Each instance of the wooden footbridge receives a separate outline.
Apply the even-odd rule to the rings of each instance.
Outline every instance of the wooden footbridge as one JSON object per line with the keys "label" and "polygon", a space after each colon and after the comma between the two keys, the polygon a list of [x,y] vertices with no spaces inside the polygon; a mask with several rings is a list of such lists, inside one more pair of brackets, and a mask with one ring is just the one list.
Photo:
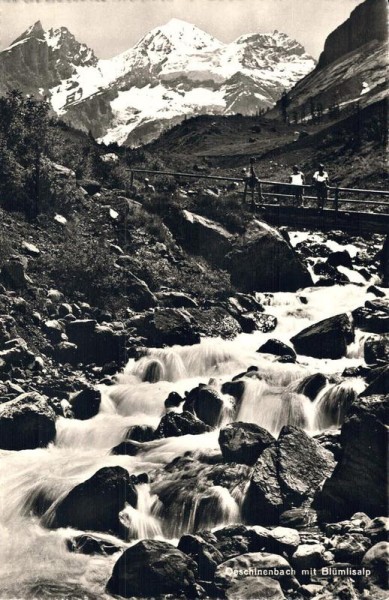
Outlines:
{"label": "wooden footbridge", "polygon": [[[210,180],[225,184],[227,188],[232,187],[235,192],[242,195],[242,206],[247,208],[270,224],[278,226],[284,225],[296,228],[303,228],[325,230],[337,229],[356,234],[376,233],[389,234],[389,190],[347,188],[334,186],[327,187],[327,198],[323,210],[319,210],[315,187],[311,185],[298,186],[283,182],[237,177],[228,177],[198,173],[188,173],[142,169],[131,169],[131,187],[133,187],[135,177],[144,179],[145,175],[172,177],[179,183],[189,180]],[[303,194],[303,201],[299,200],[297,191]]]}

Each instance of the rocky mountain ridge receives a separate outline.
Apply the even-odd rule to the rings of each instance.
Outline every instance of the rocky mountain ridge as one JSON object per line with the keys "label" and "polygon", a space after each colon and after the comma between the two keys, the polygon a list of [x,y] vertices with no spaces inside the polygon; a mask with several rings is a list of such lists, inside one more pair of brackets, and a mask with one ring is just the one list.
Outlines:
{"label": "rocky mountain ridge", "polygon": [[243,35],[230,44],[224,44],[196,27],[178,19],[173,19],[163,26],[155,28],[147,34],[132,48],[109,60],[98,60],[91,49],[77,42],[72,34],[65,28],[45,32],[39,21],[0,54],[0,71],[4,82],[2,92],[17,87],[28,93],[48,97],[54,110],[66,120],[87,131],[91,130],[94,135],[106,143],[114,142],[138,145],[155,137],[168,126],[195,114],[232,114],[237,112],[252,114],[272,106],[284,89],[288,89],[315,67],[315,62],[298,42],[279,32]]}

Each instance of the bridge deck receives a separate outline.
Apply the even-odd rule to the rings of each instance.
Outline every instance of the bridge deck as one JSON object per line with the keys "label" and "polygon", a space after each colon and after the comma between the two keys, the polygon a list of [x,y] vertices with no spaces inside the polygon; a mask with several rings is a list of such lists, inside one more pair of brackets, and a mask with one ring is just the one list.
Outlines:
{"label": "bridge deck", "polygon": [[282,226],[301,227],[311,229],[326,230],[337,229],[357,234],[376,233],[389,234],[389,214],[351,211],[349,212],[338,210],[325,209],[322,213],[318,213],[317,209],[311,208],[300,208],[270,204],[262,204],[256,208],[256,214],[270,224],[277,226]]}

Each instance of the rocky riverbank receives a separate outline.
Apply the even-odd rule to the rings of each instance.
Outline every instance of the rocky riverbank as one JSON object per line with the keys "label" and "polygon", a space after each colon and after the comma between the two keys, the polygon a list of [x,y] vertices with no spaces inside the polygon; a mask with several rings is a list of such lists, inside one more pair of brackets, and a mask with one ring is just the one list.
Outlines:
{"label": "rocky riverbank", "polygon": [[[1,552],[8,571],[0,576],[3,598],[102,598],[123,597],[226,598],[385,598],[388,540],[385,491],[388,406],[389,305],[386,256],[380,235],[369,241],[334,232],[328,235],[275,230],[257,219],[248,224],[242,236],[205,216],[175,209],[156,224],[137,202],[93,189],[93,203],[85,195],[80,247],[66,220],[46,218],[34,225],[4,210],[0,298],[0,437],[4,543]],[[88,276],[95,293],[89,298],[78,284],[76,267],[93,243],[97,231],[104,231],[104,271],[93,270]],[[283,278],[275,277],[275,262],[288,271]]]}

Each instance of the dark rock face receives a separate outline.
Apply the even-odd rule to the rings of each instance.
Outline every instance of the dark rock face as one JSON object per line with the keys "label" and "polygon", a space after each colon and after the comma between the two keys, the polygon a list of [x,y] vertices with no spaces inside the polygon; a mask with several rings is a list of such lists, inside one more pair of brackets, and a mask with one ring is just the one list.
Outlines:
{"label": "dark rock face", "polygon": [[382,275],[382,281],[384,286],[389,287],[389,235],[387,235],[381,252],[380,263]]}
{"label": "dark rock face", "polygon": [[119,513],[125,506],[126,502],[135,508],[137,503],[137,492],[126,469],[118,466],[101,468],[91,478],[72,489],[56,508],[54,520],[49,526],[54,527],[74,527],[79,529],[112,533],[121,537],[125,537],[126,531],[119,519]]}
{"label": "dark rock face", "polygon": [[196,562],[198,569],[198,573],[200,580],[207,581],[211,581],[215,573],[217,567],[224,559],[222,553],[213,545],[204,540],[200,535],[188,535],[181,536],[178,546],[178,549],[191,557]]}
{"label": "dark rock face", "polygon": [[360,395],[361,397],[365,397],[377,395],[387,395],[389,392],[389,365],[383,367],[375,369],[371,372],[372,377],[368,379],[369,384],[365,390]]}
{"label": "dark rock face", "polygon": [[130,548],[121,556],[114,566],[111,577],[108,582],[107,589],[109,593],[126,597],[157,597],[163,594],[172,594],[175,598],[183,594],[187,597],[192,597],[194,592],[195,580],[197,573],[197,565],[192,559],[169,543],[153,540],[143,540]]}
{"label": "dark rock face", "polygon": [[326,480],[322,490],[317,496],[314,506],[322,512],[322,518],[329,520],[337,520],[348,517],[358,511],[363,511],[371,517],[379,516],[386,513],[387,499],[387,459],[388,437],[387,425],[389,421],[389,397],[377,396],[371,396],[367,398],[360,398],[353,403],[341,431],[342,456],[331,477]]}
{"label": "dark rock face", "polygon": [[354,330],[353,325],[347,314],[341,314],[329,318],[314,324],[303,330],[291,339],[297,352],[301,354],[318,358],[325,358],[338,359],[346,355],[348,345],[354,340]]}
{"label": "dark rock face", "polygon": [[278,322],[276,317],[272,315],[263,313],[255,312],[248,312],[240,315],[238,320],[242,328],[243,332],[248,333],[255,331],[260,331],[265,333],[274,330],[276,327]]}
{"label": "dark rock face", "polygon": [[353,318],[356,326],[365,331],[373,333],[383,333],[381,334],[389,333],[389,313],[386,304],[379,304],[378,299],[374,302],[366,302],[364,307],[359,307],[352,312]]}
{"label": "dark rock face", "polygon": [[12,400],[0,405],[0,448],[8,450],[20,450],[44,447],[54,440],[56,433],[55,422],[56,416],[53,410],[49,405],[44,397],[35,392],[33,393],[25,393]]}
{"label": "dark rock face", "polygon": [[198,305],[196,301],[187,294],[182,292],[170,291],[165,291],[159,292],[156,295],[157,300],[165,307],[176,308],[197,308]]}
{"label": "dark rock face", "polygon": [[115,446],[110,452],[115,455],[123,455],[134,456],[140,451],[142,446],[141,443],[128,440],[126,440]]}
{"label": "dark rock face", "polygon": [[291,347],[276,339],[269,339],[256,351],[260,353],[265,353],[272,354],[278,356],[290,356],[296,359],[296,353]]}
{"label": "dark rock face", "polygon": [[68,539],[66,543],[69,551],[89,555],[101,554],[102,555],[111,555],[121,550],[120,547],[99,537],[88,534],[83,534],[72,538]]}
{"label": "dark rock face", "polygon": [[294,427],[283,427],[277,442],[278,458],[278,477],[285,507],[289,508],[300,505],[307,499],[313,496],[313,491],[317,489],[324,479],[330,476],[335,466],[335,462],[331,453],[321,447],[315,440],[311,438],[303,431]]}
{"label": "dark rock face", "polygon": [[343,266],[351,269],[353,267],[352,262],[350,255],[347,250],[342,251],[331,252],[327,258],[327,263],[334,267]]}
{"label": "dark rock face", "polygon": [[271,434],[261,427],[252,423],[244,423],[237,422],[228,425],[221,429],[219,436],[219,443],[223,457],[226,462],[235,462],[250,465],[254,464],[265,449],[271,445],[275,440]]}
{"label": "dark rock face", "polygon": [[245,518],[249,523],[272,524],[278,523],[280,514],[284,511],[283,503],[283,499],[278,479],[277,466],[277,452],[274,446],[266,449],[259,457],[254,467],[254,470],[243,507],[243,513]]}
{"label": "dark rock face", "polygon": [[13,289],[20,289],[25,288],[30,281],[26,273],[27,259],[19,260],[17,256],[15,259],[11,259],[6,262],[3,266],[0,274],[2,282]]}
{"label": "dark rock face", "polygon": [[232,283],[244,292],[257,291],[266,291],[270,292],[283,291],[294,291],[312,285],[312,279],[307,269],[299,260],[291,247],[277,230],[262,222],[254,220],[244,234],[237,239],[231,251],[226,257],[226,268],[231,274]]}
{"label": "dark rock face", "polygon": [[224,339],[232,339],[243,330],[237,320],[224,309],[220,307],[213,307],[208,309],[187,309],[188,314],[193,318],[195,330],[201,335],[221,337]]}
{"label": "dark rock face", "polygon": [[[318,69],[330,64],[339,58],[348,53],[371,41],[378,40],[386,41],[387,37],[386,18],[387,20],[387,6],[385,0],[367,0],[353,10],[349,18],[336,29],[327,37],[323,51],[319,58]],[[370,27],[366,28],[367,19]]]}
{"label": "dark rock face", "polygon": [[220,266],[223,262],[226,255],[231,249],[231,244],[233,237],[222,225],[202,216],[184,210],[176,213],[170,217],[168,225],[173,232],[177,240],[186,250],[194,254],[203,256],[213,264]]}
{"label": "dark rock face", "polygon": [[29,350],[26,342],[20,338],[15,338],[4,341],[2,345],[4,349],[0,351],[0,370],[6,371],[12,369],[12,367],[30,367],[35,359],[34,354]]}
{"label": "dark rock face", "polygon": [[124,363],[125,355],[126,334],[122,331],[115,331],[107,326],[99,326],[94,319],[84,319],[68,322],[66,325],[66,333],[70,342],[77,346],[76,361],[86,364],[95,363],[101,366],[108,363],[114,362],[120,364]]}
{"label": "dark rock face", "polygon": [[244,515],[248,522],[255,524],[277,524],[282,513],[294,507],[300,507],[313,498],[322,481],[331,474],[335,466],[335,462],[331,453],[321,447],[319,443],[307,435],[304,431],[294,427],[284,427],[275,443],[262,452],[254,466],[254,470],[243,506]]}
{"label": "dark rock face", "polygon": [[187,345],[192,345],[200,342],[200,335],[195,329],[190,315],[185,311],[180,309],[164,308],[159,308],[152,312],[140,318],[136,318],[131,321],[131,325],[135,327],[140,335],[146,337],[150,346],[159,347],[166,345],[171,346],[176,344]]}
{"label": "dark rock face", "polygon": [[145,282],[137,277],[129,271],[127,271],[126,292],[129,297],[129,301],[130,305],[134,310],[139,311],[151,308],[157,305],[158,302],[156,297]]}
{"label": "dark rock face", "polygon": [[154,430],[151,426],[145,425],[134,425],[129,428],[127,432],[126,439],[127,440],[138,442],[148,442],[154,439]]}
{"label": "dark rock face", "polygon": [[337,538],[331,550],[337,562],[347,562],[353,564],[360,564],[362,559],[366,552],[371,546],[371,541],[364,535],[356,533],[345,534]]}
{"label": "dark rock face", "polygon": [[365,530],[365,534],[371,539],[373,544],[383,541],[389,542],[389,517],[376,517],[368,524]]}
{"label": "dark rock face", "polygon": [[77,181],[78,185],[82,187],[88,194],[88,195],[92,195],[98,192],[100,192],[102,185],[97,181],[89,179],[81,179]]}
{"label": "dark rock face", "polygon": [[301,381],[299,383],[296,388],[297,393],[303,394],[312,400],[314,400],[319,392],[324,388],[327,383],[327,378],[323,374],[319,373],[315,373],[306,377]]}
{"label": "dark rock face", "polygon": [[86,420],[95,416],[99,411],[101,400],[101,395],[100,391],[96,390],[92,386],[88,386],[73,396],[70,400],[71,408],[75,418],[81,420]]}
{"label": "dark rock face", "polygon": [[243,236],[234,236],[219,224],[211,220],[187,211],[182,211],[170,218],[169,225],[180,243],[190,252],[201,255],[215,265],[225,269],[231,274],[232,283],[242,292],[261,291],[296,291],[300,288],[312,285],[312,279],[307,269],[299,260],[293,249],[276,229],[255,219],[246,231]]}
{"label": "dark rock face", "polygon": [[216,427],[220,420],[223,408],[223,400],[215,389],[209,386],[200,386],[190,391],[185,400],[183,407],[183,411],[188,411],[194,414],[202,421],[206,424],[212,427]]}
{"label": "dark rock face", "polygon": [[378,339],[373,337],[369,337],[365,342],[364,349],[364,356],[365,360],[368,365],[375,365],[380,364],[389,363],[389,335],[385,336],[382,336]]}
{"label": "dark rock face", "polygon": [[[45,90],[60,83],[62,79],[70,77],[75,71],[75,66],[89,66],[97,64],[97,59],[91,50],[84,44],[80,44],[68,30],[64,27],[55,30],[51,29],[47,33],[52,40],[58,37],[58,44],[50,45],[45,38],[45,33],[39,20],[34,26],[15,40],[10,50],[1,54],[0,67],[4,74],[4,84],[9,89],[16,88],[36,95],[37,83]],[[24,43],[15,44],[19,41],[24,41]]]}
{"label": "dark rock face", "polygon": [[155,439],[171,437],[176,437],[189,434],[194,435],[201,434],[211,429],[202,421],[196,418],[192,413],[186,411],[182,413],[171,412],[163,416],[155,432]]}

